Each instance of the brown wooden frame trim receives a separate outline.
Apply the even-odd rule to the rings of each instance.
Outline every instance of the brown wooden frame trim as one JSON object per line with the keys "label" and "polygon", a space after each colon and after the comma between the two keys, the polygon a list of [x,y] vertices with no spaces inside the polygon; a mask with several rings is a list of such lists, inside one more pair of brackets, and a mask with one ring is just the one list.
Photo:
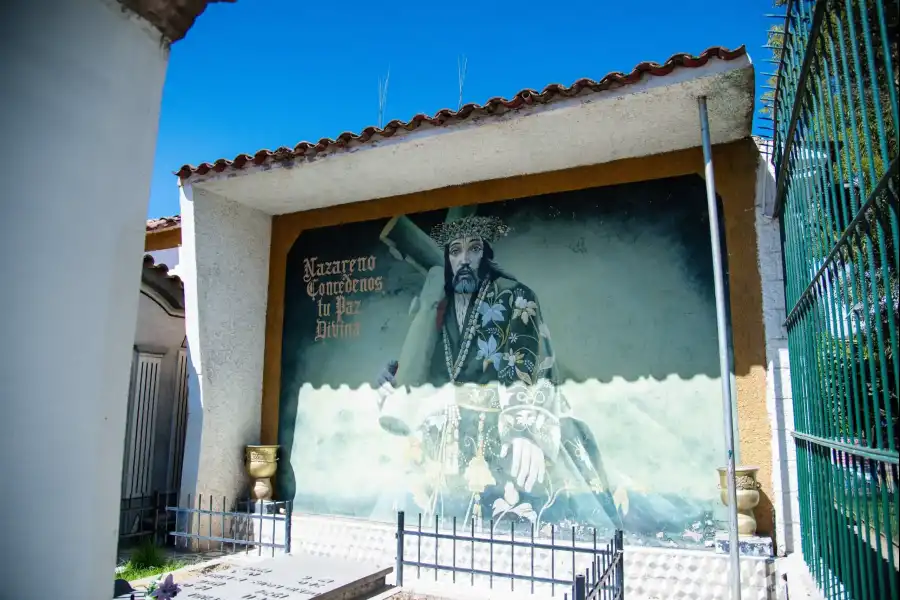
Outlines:
{"label": "brown wooden frame trim", "polygon": [[181,227],[177,226],[159,231],[154,231],[146,233],[145,238],[145,252],[161,250],[180,247],[182,242],[181,231]]}
{"label": "brown wooden frame trim", "polygon": [[[694,174],[703,175],[702,150],[698,147],[681,151],[553,172],[487,181],[273,217],[261,413],[261,443],[277,444],[285,284],[287,255],[299,235],[305,230],[442,208],[499,201],[530,196]],[[766,405],[766,364],[761,281],[758,265],[755,219],[756,171],[759,153],[751,139],[713,147],[717,191],[722,200],[728,260],[741,461],[760,466],[759,480],[763,487],[762,501],[756,511],[759,532],[765,534],[774,530],[771,496],[771,433]]]}

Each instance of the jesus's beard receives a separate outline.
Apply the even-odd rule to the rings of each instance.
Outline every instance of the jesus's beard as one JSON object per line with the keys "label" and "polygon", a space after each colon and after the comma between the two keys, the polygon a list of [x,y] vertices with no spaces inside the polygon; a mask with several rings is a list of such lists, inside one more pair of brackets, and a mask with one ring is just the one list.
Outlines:
{"label": "jesus's beard", "polygon": [[453,287],[455,292],[469,294],[474,293],[478,287],[478,279],[474,271],[468,266],[464,265],[458,270],[453,279]]}

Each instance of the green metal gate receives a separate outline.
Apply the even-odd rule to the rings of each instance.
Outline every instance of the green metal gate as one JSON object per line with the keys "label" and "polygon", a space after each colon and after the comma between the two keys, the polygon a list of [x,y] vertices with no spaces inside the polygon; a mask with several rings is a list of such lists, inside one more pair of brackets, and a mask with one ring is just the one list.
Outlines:
{"label": "green metal gate", "polygon": [[784,248],[785,288],[796,445],[802,553],[826,598],[898,599],[898,370],[898,176],[898,0],[787,0],[784,24],[772,36],[778,72],[773,74],[772,107],[776,180],[776,215],[780,218]]}

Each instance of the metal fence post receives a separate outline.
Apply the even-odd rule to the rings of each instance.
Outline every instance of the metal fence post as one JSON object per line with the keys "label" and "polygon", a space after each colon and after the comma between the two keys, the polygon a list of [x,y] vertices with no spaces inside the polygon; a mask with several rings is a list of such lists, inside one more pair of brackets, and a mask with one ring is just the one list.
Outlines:
{"label": "metal fence post", "polygon": [[617,529],[615,532],[614,541],[617,565],[615,571],[615,583],[619,599],[624,599],[625,595],[624,590],[624,538],[622,530]]}
{"label": "metal fence post", "polygon": [[586,600],[586,585],[585,576],[580,574],[576,576],[575,581],[573,593],[573,600]]}
{"label": "metal fence post", "polygon": [[159,537],[159,528],[160,494],[158,490],[155,493],[153,509],[153,534],[152,539],[154,545],[158,545]]}
{"label": "metal fence post", "polygon": [[397,527],[396,538],[397,542],[396,571],[395,579],[396,585],[399,588],[403,586],[403,565],[404,543],[405,516],[404,511],[399,511],[397,515]]}
{"label": "metal fence post", "polygon": [[285,554],[291,554],[291,536],[292,514],[292,500],[287,500],[285,506]]}

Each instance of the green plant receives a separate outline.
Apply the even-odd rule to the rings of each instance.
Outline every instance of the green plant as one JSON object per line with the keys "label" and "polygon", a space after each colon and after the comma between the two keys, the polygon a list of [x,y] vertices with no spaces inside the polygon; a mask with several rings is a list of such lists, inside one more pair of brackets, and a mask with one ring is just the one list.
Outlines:
{"label": "green plant", "polygon": [[124,565],[124,569],[117,573],[117,577],[129,581],[134,581],[149,577],[158,576],[168,572],[174,571],[187,565],[185,561],[170,560],[161,565],[152,567],[137,567],[130,561]]}
{"label": "green plant", "polygon": [[149,569],[166,565],[167,558],[162,548],[150,542],[144,542],[135,550],[128,563],[136,569]]}

